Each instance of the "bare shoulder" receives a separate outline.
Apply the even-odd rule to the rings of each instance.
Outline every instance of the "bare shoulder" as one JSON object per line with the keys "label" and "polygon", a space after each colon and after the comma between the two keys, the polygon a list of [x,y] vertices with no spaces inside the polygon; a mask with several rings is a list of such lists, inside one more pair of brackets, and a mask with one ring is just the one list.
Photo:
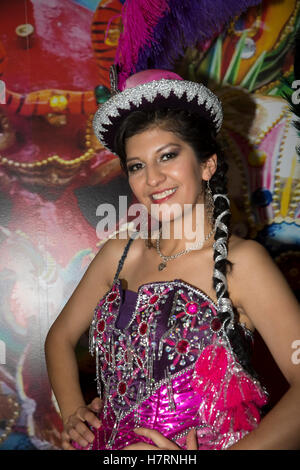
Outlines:
{"label": "bare shoulder", "polygon": [[294,302],[294,297],[286,279],[276,263],[265,247],[255,240],[246,240],[241,239],[233,241],[233,245],[228,257],[235,265],[233,271],[234,284],[240,293],[246,292],[248,296],[256,293],[256,296],[259,292],[262,296],[272,293],[272,297],[277,296],[288,301]]}
{"label": "bare shoulder", "polygon": [[282,275],[279,269],[267,250],[264,246],[255,240],[249,239],[243,239],[234,235],[229,243],[228,252],[228,258],[233,264],[233,268],[230,274],[231,283],[231,287],[236,299],[236,301],[240,306],[242,302],[241,298],[244,294],[245,287],[249,293],[249,288],[252,283],[256,285],[256,289],[258,289],[257,282],[257,278],[268,279],[270,283],[277,281],[276,283],[278,286],[278,279],[282,280]]}
{"label": "bare shoulder", "polygon": [[268,252],[265,247],[255,240],[249,239],[244,239],[233,234],[230,238],[228,250],[228,257],[232,262],[237,263],[240,267],[245,266],[250,262],[253,263],[253,261],[262,261],[267,259],[272,260]]}
{"label": "bare shoulder", "polygon": [[[227,259],[233,263],[233,267],[228,274],[227,277],[231,299],[239,314],[241,322],[245,324],[250,330],[254,331],[255,327],[251,314],[245,307],[245,299],[253,289],[250,288],[251,282],[255,277],[260,266],[266,266],[265,259],[270,258],[266,249],[261,244],[254,240],[250,239],[244,239],[236,235],[232,235],[229,240],[228,247],[228,254]],[[271,260],[272,266],[274,262]]]}
{"label": "bare shoulder", "polygon": [[[257,241],[248,239],[246,240],[236,237],[232,240],[232,244],[228,251],[228,259],[234,263],[233,269],[230,275],[231,288],[235,298],[237,305],[243,308],[245,313],[255,322],[257,321],[257,305],[266,312],[270,312],[275,315],[279,305],[281,306],[281,311],[289,309],[292,313],[300,310],[296,298],[283,274],[265,247]],[[269,308],[272,304],[273,308]]]}

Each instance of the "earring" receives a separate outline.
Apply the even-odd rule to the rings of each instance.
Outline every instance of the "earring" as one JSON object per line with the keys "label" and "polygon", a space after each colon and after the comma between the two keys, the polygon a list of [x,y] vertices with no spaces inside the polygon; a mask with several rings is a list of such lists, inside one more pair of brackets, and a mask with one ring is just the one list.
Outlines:
{"label": "earring", "polygon": [[207,186],[205,192],[205,206],[207,213],[208,218],[210,225],[214,226],[214,201],[211,189],[209,184],[209,180],[207,180]]}

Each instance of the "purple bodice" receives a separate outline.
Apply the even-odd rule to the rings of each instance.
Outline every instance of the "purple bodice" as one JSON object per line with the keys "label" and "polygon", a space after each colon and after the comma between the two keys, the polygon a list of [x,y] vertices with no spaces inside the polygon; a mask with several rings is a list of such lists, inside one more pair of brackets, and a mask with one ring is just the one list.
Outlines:
{"label": "purple bodice", "polygon": [[[191,384],[196,361],[205,347],[218,340],[226,341],[226,335],[217,313],[216,304],[200,290],[178,279],[172,281],[147,283],[140,286],[137,292],[123,289],[118,278],[111,288],[97,304],[90,330],[90,352],[96,356],[97,383],[98,394],[104,398],[104,407],[99,416],[102,421],[102,426],[99,431],[93,430],[96,437],[91,449],[121,449],[130,444],[141,441],[152,442],[133,433],[134,427],[141,426],[155,429],[185,449],[185,436],[191,428],[198,427],[199,449],[224,448],[242,437],[248,430],[236,432],[232,431],[222,435],[202,418],[199,412],[203,403],[203,397],[195,392]],[[246,333],[251,336],[249,330],[245,329]]]}

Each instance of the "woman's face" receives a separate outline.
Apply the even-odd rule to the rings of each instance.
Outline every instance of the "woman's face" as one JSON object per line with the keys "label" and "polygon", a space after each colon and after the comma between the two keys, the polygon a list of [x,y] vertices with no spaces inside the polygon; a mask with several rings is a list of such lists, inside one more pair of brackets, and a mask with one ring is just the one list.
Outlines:
{"label": "woman's face", "polygon": [[[129,183],[133,192],[140,203],[146,206],[148,213],[152,213],[154,217],[162,221],[167,217],[171,220],[181,216],[185,204],[203,203],[202,188],[202,179],[210,179],[205,168],[207,164],[200,164],[192,147],[173,133],[157,127],[153,127],[126,139],[126,162],[128,173]],[[178,204],[171,209],[172,204]]]}

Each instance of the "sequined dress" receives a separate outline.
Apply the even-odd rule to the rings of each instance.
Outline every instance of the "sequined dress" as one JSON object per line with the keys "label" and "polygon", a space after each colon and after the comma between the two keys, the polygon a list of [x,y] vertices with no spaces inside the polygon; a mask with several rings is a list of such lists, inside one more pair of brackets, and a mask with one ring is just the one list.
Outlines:
{"label": "sequined dress", "polygon": [[[95,435],[94,442],[86,449],[99,450],[119,450],[131,444],[142,441],[152,443],[149,439],[136,435],[132,429],[140,426],[155,429],[178,444],[182,449],[186,449],[186,435],[193,428],[197,428],[198,449],[224,449],[233,444],[257,426],[260,420],[260,408],[267,402],[267,394],[263,387],[241,367],[232,351],[214,302],[202,291],[179,279],[163,282],[153,282],[141,285],[137,292],[122,288],[119,275],[125,257],[123,254],[111,289],[98,301],[90,329],[90,352],[95,356],[98,394],[104,399],[104,406],[99,416],[103,424],[99,430],[91,428]],[[245,335],[252,341],[250,329],[244,328]],[[128,250],[132,238],[125,249]]]}

